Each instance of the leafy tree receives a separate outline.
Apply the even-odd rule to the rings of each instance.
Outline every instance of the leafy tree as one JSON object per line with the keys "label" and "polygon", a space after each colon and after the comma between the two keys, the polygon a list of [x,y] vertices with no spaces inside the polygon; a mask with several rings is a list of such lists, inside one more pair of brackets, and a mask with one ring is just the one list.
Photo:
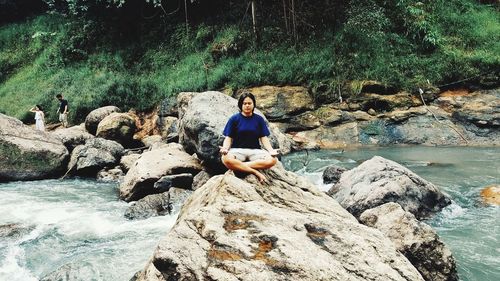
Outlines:
{"label": "leafy tree", "polygon": [[38,13],[47,9],[47,5],[41,0],[0,0],[0,24],[2,24],[15,21],[20,20],[28,16]]}

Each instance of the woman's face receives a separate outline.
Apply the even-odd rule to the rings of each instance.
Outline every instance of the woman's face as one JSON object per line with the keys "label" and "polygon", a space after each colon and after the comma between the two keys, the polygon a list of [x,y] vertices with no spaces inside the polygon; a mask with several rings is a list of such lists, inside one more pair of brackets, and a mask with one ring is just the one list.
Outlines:
{"label": "woman's face", "polygon": [[250,97],[246,97],[243,101],[242,106],[242,111],[244,115],[251,115],[253,113],[254,105],[254,104],[251,98]]}

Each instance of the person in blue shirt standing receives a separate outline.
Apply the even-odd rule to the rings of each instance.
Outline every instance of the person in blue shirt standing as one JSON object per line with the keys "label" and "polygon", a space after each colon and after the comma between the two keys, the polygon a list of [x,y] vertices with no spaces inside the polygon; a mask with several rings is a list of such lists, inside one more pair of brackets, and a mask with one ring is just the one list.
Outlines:
{"label": "person in blue shirt standing", "polygon": [[[269,139],[270,132],[263,117],[254,113],[256,102],[254,95],[250,93],[245,93],[240,96],[238,102],[239,112],[230,117],[224,129],[223,134],[225,138],[220,149],[223,164],[229,169],[254,174],[260,182],[266,182],[266,177],[258,170],[270,168],[275,165],[277,161],[276,157],[279,153],[278,150],[273,149]],[[262,143],[264,149],[260,148]]]}

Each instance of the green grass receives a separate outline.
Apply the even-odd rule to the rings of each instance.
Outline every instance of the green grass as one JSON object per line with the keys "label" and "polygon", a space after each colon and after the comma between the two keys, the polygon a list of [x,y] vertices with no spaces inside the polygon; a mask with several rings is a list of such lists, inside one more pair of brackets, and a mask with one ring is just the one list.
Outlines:
{"label": "green grass", "polygon": [[74,123],[81,122],[89,111],[98,107],[113,104],[124,110],[135,108],[139,110],[150,110],[164,97],[174,95],[182,91],[199,91],[229,88],[233,89],[262,85],[328,85],[322,92],[327,92],[352,80],[376,80],[410,91],[429,82],[435,85],[441,85],[480,74],[497,71],[500,65],[500,28],[499,13],[494,8],[466,0],[436,1],[422,5],[407,1],[408,6],[382,6],[383,1],[373,0],[369,7],[354,6],[343,25],[334,29],[315,30],[314,36],[302,34],[297,45],[278,28],[264,28],[261,45],[255,46],[250,28],[230,23],[204,24],[192,28],[187,35],[183,22],[172,26],[165,31],[150,29],[140,38],[120,41],[112,32],[89,20],[71,19],[55,15],[42,15],[23,22],[0,27],[0,112],[31,122],[34,116],[26,111],[35,104],[42,104],[49,121],[56,122],[57,102],[53,96],[60,92],[70,101],[70,120]]}

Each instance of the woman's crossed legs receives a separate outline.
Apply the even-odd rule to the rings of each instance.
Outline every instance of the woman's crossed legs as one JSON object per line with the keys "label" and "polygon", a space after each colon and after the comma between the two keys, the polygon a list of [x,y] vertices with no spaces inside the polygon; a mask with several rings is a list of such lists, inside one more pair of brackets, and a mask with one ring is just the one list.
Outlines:
{"label": "woman's crossed legs", "polygon": [[227,154],[222,156],[222,162],[227,168],[235,171],[239,171],[254,174],[258,178],[259,182],[264,182],[268,179],[260,172],[258,170],[262,169],[266,169],[270,168],[276,164],[277,160],[276,158],[271,156],[266,150],[260,149],[253,149],[235,148],[231,148]]}

